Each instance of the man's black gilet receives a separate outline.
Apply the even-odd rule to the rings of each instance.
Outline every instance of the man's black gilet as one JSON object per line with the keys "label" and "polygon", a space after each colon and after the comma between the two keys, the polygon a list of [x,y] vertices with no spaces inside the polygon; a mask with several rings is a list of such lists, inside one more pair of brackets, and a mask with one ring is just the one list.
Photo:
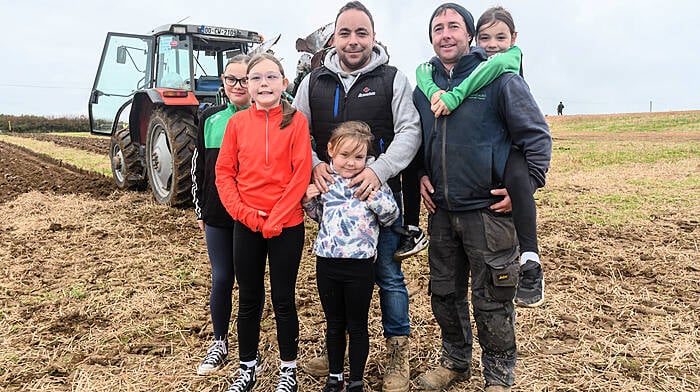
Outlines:
{"label": "man's black gilet", "polygon": [[[341,123],[347,121],[363,121],[369,125],[375,137],[372,150],[368,153],[376,157],[387,150],[394,137],[393,110],[392,112],[393,84],[397,69],[388,65],[381,65],[368,73],[360,75],[346,94],[343,86],[337,75],[324,67],[316,68],[311,74],[309,81],[309,104],[311,113],[312,135],[314,137],[317,156],[323,161],[330,162],[327,152],[327,144],[334,129]],[[400,191],[400,184],[398,176],[388,180],[389,184],[394,191]]]}

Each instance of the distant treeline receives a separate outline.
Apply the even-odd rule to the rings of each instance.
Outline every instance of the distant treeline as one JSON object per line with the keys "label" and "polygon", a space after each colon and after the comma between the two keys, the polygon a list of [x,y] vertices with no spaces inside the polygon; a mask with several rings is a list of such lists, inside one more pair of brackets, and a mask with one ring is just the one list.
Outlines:
{"label": "distant treeline", "polygon": [[28,115],[17,116],[0,114],[0,131],[25,132],[89,132],[89,121],[86,116],[74,117],[48,117]]}

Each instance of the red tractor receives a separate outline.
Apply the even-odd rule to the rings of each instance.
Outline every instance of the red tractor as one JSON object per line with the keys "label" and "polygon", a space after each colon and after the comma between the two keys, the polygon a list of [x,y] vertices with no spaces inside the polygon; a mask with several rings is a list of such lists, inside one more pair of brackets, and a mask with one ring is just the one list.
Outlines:
{"label": "red tractor", "polygon": [[[89,115],[92,134],[111,135],[110,157],[114,180],[119,189],[145,189],[148,183],[157,202],[174,206],[188,204],[191,199],[191,160],[195,145],[197,116],[202,109],[222,99],[220,78],[227,60],[237,54],[253,52],[254,45],[262,44],[263,39],[258,33],[241,29],[198,25],[171,24],[159,27],[147,35],[139,35],[109,32],[107,36],[89,102]],[[255,51],[266,48],[260,45]]]}

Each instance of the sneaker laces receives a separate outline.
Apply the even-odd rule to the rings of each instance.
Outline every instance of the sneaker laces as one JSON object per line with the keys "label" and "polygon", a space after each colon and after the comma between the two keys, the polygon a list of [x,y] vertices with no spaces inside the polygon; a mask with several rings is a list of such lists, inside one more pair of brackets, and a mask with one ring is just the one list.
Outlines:
{"label": "sneaker laces", "polygon": [[283,367],[280,371],[280,380],[277,386],[276,392],[293,392],[297,389],[293,388],[297,385],[296,379],[293,368]]}
{"label": "sneaker laces", "polygon": [[208,350],[205,359],[203,360],[203,364],[212,365],[218,365],[227,355],[227,349],[226,344],[224,340],[215,340]]}
{"label": "sneaker laces", "polygon": [[250,369],[245,366],[246,365],[242,365],[238,370],[238,376],[232,385],[230,385],[226,392],[233,392],[246,391],[246,388],[251,380],[254,370],[254,366]]}

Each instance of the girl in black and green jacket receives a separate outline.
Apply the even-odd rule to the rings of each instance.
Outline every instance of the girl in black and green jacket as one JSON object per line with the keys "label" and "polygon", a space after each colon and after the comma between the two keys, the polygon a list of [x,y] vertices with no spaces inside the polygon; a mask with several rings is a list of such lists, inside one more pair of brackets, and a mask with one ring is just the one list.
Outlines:
{"label": "girl in black and green jacket", "polygon": [[235,278],[233,256],[233,220],[221,203],[215,183],[215,166],[226,127],[233,114],[250,106],[251,100],[247,87],[246,69],[250,59],[248,55],[237,55],[229,60],[221,77],[225,93],[230,103],[208,108],[200,116],[198,129],[197,142],[192,161],[192,191],[196,217],[199,227],[204,231],[212,273],[212,285],[210,297],[210,309],[214,335],[214,341],[209,348],[203,361],[197,371],[199,375],[207,375],[220,369],[225,362],[228,352],[228,338],[229,323],[232,307],[232,292]]}

